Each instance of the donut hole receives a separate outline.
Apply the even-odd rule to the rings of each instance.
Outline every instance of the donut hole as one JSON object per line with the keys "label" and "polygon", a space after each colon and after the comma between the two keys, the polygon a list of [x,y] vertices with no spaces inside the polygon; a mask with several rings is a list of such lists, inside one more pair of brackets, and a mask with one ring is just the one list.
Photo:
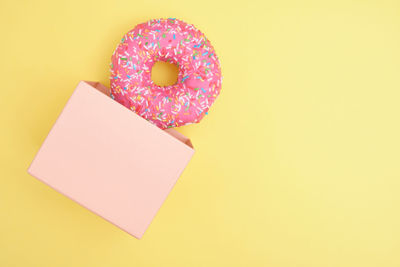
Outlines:
{"label": "donut hole", "polygon": [[154,83],[159,86],[168,86],[176,84],[177,82],[178,77],[179,69],[177,65],[172,63],[161,61],[157,61],[153,66],[151,72],[151,78]]}

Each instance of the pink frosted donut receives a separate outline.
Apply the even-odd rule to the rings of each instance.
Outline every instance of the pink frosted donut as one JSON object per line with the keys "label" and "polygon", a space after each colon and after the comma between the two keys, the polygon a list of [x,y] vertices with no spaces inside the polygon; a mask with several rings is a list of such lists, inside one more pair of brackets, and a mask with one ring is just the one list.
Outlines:
{"label": "pink frosted donut", "polygon": [[[163,129],[198,122],[204,117],[220,92],[222,79],[219,61],[209,40],[195,27],[180,20],[170,18],[152,20],[138,25],[124,36],[112,55],[110,83],[111,87],[111,97],[149,121]],[[156,85],[151,78],[151,71],[153,64],[158,61],[164,61],[176,64],[179,68],[178,80],[176,84],[164,87]]]}

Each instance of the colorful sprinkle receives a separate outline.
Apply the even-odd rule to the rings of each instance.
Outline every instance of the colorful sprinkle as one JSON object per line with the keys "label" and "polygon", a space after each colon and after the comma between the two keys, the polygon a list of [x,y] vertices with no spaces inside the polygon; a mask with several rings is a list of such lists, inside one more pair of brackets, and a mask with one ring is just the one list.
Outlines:
{"label": "colorful sprinkle", "polygon": [[189,79],[189,75],[186,76],[182,78],[182,84],[188,77]]}

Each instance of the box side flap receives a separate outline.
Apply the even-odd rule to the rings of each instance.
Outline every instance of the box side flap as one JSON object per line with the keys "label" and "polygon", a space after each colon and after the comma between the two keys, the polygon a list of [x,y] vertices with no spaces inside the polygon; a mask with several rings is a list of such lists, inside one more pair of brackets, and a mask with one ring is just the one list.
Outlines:
{"label": "box side flap", "polygon": [[89,81],[82,81],[88,84],[99,91],[107,95],[108,96],[110,96],[110,89],[99,82]]}
{"label": "box side flap", "polygon": [[189,138],[188,138],[179,132],[175,130],[170,128],[170,129],[163,130],[175,138],[179,140],[190,147],[193,148],[193,146]]}

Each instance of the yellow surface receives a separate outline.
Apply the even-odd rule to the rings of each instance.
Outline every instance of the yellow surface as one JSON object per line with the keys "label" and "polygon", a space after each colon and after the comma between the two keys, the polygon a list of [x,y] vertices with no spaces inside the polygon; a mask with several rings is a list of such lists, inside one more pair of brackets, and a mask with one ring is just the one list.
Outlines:
{"label": "yellow surface", "polygon": [[[0,266],[152,266],[195,267],[199,266],[336,267],[400,267],[400,34],[400,1],[250,1],[159,1],[14,1],[0,2],[1,63],[0,133]],[[221,61],[224,77],[222,93],[208,115],[200,124],[184,127],[179,130],[192,139],[197,152],[142,240],[136,240],[28,175],[27,168],[77,83],[80,79],[97,80],[108,85],[108,66],[111,54],[124,33],[139,23],[156,17],[177,17],[194,24],[206,34],[216,49]]]}
{"label": "yellow surface", "polygon": [[168,86],[173,85],[177,82],[179,71],[179,67],[175,64],[170,63],[162,61],[157,61],[153,66],[151,72],[151,78],[156,85],[163,86]]}

